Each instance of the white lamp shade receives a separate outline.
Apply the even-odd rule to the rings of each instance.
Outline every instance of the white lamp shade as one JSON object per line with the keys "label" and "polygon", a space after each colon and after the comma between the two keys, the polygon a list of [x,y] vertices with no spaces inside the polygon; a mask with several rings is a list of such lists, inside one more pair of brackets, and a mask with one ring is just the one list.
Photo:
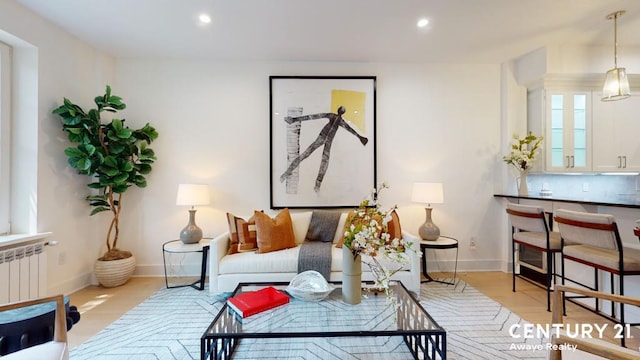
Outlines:
{"label": "white lamp shade", "polygon": [[431,204],[436,204],[443,203],[444,198],[443,191],[443,187],[442,183],[413,183],[412,199],[413,202]]}
{"label": "white lamp shade", "polygon": [[176,205],[181,206],[187,206],[208,205],[210,202],[209,186],[205,184],[179,184],[178,187],[176,202]]}

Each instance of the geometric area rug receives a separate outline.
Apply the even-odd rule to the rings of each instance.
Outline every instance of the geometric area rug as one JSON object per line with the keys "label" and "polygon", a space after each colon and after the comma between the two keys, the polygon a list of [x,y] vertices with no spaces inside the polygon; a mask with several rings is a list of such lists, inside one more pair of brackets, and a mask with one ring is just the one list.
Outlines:
{"label": "geometric area rug", "polygon": [[[207,290],[197,291],[189,287],[169,289],[161,289],[83,344],[70,351],[70,359],[75,360],[127,359],[140,360],[167,360],[200,359],[200,337],[223,305],[226,297],[210,295]],[[546,359],[546,353],[536,348],[547,343],[546,339],[514,339],[508,332],[511,325],[526,323],[522,319],[461,280],[456,280],[455,286],[433,282],[421,284],[420,303],[447,333],[447,359],[457,360],[496,359]],[[234,359],[384,359],[413,359],[402,339],[398,337],[374,337],[370,338],[314,338],[244,340],[234,353]]]}

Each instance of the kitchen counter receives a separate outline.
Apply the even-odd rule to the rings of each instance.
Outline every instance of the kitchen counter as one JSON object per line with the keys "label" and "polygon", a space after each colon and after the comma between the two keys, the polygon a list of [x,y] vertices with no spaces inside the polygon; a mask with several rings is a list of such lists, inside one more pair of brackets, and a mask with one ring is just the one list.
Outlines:
{"label": "kitchen counter", "polygon": [[634,196],[620,196],[613,198],[594,198],[584,197],[580,198],[576,197],[566,197],[554,195],[552,196],[537,196],[535,195],[523,196],[507,194],[494,194],[494,197],[521,199],[526,199],[547,201],[575,203],[588,205],[607,206],[615,207],[636,208],[640,209],[640,201]]}

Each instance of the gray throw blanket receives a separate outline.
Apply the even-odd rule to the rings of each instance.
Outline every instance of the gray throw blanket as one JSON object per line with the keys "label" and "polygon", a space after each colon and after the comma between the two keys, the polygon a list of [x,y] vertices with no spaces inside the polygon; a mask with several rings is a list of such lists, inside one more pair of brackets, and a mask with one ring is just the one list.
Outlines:
{"label": "gray throw blanket", "polygon": [[331,253],[332,243],[339,221],[341,215],[341,211],[318,210],[314,210],[312,214],[310,224],[304,241],[301,246],[298,261],[298,273],[309,270],[313,270],[317,271],[324,276],[327,281],[329,281],[331,265]]}

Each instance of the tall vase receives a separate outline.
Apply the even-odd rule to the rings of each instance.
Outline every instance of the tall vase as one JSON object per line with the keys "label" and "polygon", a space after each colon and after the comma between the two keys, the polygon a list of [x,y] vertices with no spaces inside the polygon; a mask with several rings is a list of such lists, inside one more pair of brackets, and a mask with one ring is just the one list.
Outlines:
{"label": "tall vase", "polygon": [[345,245],[343,245],[343,267],[342,272],[343,276],[342,287],[342,294],[344,303],[355,305],[361,303],[362,281],[362,262],[360,254],[354,258],[352,251]]}
{"label": "tall vase", "polygon": [[518,195],[521,196],[529,196],[528,191],[527,178],[528,170],[522,170],[520,173],[519,181],[518,186]]}

